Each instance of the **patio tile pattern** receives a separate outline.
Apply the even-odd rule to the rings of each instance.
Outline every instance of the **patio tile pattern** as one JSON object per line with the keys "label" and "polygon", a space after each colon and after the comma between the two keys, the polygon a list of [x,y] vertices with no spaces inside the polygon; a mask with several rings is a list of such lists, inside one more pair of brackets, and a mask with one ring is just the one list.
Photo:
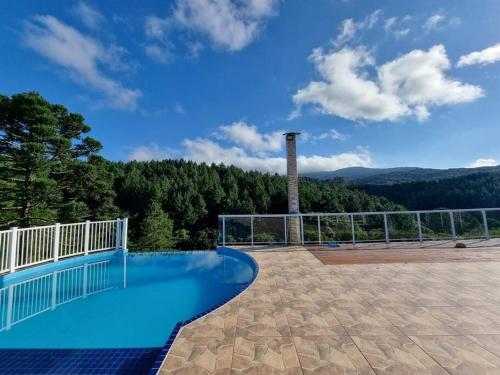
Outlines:
{"label": "patio tile pattern", "polygon": [[254,251],[249,254],[259,263],[260,271],[254,283],[244,292],[220,308],[182,328],[160,370],[160,374],[451,374],[500,374],[500,261],[466,262],[362,264],[328,266],[323,264],[304,248],[297,246],[267,251]]}

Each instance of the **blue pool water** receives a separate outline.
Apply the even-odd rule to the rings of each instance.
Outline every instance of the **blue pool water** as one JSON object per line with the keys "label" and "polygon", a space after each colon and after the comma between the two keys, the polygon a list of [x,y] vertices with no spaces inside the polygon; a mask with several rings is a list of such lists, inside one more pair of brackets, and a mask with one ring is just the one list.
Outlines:
{"label": "blue pool water", "polygon": [[187,253],[131,253],[115,252],[108,255],[96,255],[54,265],[39,267],[40,271],[34,270],[24,271],[25,276],[6,277],[0,278],[0,349],[67,349],[146,348],[163,347],[176,323],[187,320],[209,309],[247,287],[254,277],[255,268],[249,257],[243,254],[232,255],[228,252],[203,251]]}

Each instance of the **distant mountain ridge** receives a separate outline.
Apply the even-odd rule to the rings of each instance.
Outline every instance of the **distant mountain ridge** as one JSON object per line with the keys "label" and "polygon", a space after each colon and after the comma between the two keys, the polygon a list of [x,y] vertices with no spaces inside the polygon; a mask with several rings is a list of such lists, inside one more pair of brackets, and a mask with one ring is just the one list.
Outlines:
{"label": "distant mountain ridge", "polygon": [[327,180],[342,176],[347,183],[351,184],[362,185],[366,184],[375,185],[390,185],[403,183],[427,181],[433,181],[450,178],[466,176],[479,173],[500,172],[500,165],[491,167],[465,168],[436,169],[430,168],[408,167],[384,168],[376,168],[354,167],[345,168],[334,171],[317,172],[301,174],[301,176],[322,180]]}

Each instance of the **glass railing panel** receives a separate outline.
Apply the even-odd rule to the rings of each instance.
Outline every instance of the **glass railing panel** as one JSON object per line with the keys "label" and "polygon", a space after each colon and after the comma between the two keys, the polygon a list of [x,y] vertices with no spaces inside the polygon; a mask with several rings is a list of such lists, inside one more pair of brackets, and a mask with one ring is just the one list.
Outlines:
{"label": "glass railing panel", "polygon": [[321,235],[323,243],[332,242],[352,242],[352,232],[351,219],[350,215],[338,215],[334,216],[327,216],[321,217]]}
{"label": "glass railing panel", "polygon": [[500,238],[500,210],[494,210],[490,211],[486,211],[485,214],[486,214],[489,233],[490,238]]}
{"label": "glass railing panel", "polygon": [[273,243],[285,243],[285,230],[284,221],[283,217],[254,217],[254,244]]}
{"label": "glass railing panel", "polygon": [[241,218],[226,218],[225,228],[226,240],[226,244],[237,243],[251,243],[251,217],[243,217]]}
{"label": "glass railing panel", "polygon": [[387,214],[388,237],[390,241],[414,241],[419,240],[418,224],[417,217],[416,213],[395,213],[393,214]]}
{"label": "glass railing panel", "polygon": [[456,235],[457,239],[476,239],[484,237],[484,229],[482,215],[480,211],[472,211],[462,212],[454,212],[454,218]]}
{"label": "glass railing panel", "polygon": [[385,235],[383,214],[377,214],[354,214],[354,222],[355,234],[356,242],[368,242],[385,241]]}

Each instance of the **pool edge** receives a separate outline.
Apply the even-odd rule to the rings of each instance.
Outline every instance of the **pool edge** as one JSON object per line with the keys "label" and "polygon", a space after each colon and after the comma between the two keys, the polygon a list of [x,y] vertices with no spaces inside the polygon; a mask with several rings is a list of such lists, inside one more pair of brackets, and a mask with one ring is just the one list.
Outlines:
{"label": "pool edge", "polygon": [[175,326],[166,342],[162,348],[148,374],[149,375],[157,375],[163,363],[166,359],[182,328],[207,315],[221,308],[249,289],[255,282],[259,273],[259,266],[256,260],[251,255],[246,252],[227,247],[217,247],[216,251],[224,255],[233,256],[249,264],[254,270],[254,274],[250,283],[242,290],[232,295],[226,299],[201,313],[185,321],[179,321]]}

